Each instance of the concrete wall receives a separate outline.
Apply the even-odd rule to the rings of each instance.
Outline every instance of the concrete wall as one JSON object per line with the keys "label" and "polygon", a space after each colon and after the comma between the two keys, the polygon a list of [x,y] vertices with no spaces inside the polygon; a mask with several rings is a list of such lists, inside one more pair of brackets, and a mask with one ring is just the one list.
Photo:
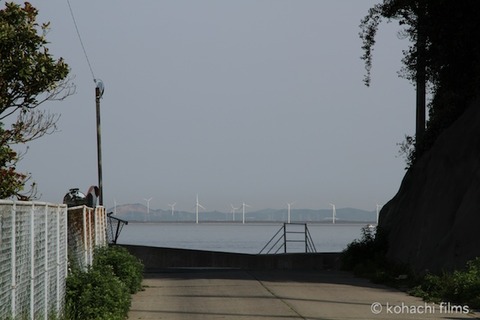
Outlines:
{"label": "concrete wall", "polygon": [[194,268],[198,267],[213,268],[267,269],[315,269],[319,270],[340,269],[340,253],[294,253],[262,255],[193,250],[129,245],[122,245],[132,254],[141,260],[145,266],[145,272],[153,272],[156,270],[167,268]]}

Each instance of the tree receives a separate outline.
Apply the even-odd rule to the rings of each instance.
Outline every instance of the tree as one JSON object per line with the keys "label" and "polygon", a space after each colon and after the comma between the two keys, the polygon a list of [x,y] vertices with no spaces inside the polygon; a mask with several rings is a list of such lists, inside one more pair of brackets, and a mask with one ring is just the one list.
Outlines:
{"label": "tree", "polygon": [[[39,11],[27,2],[22,6],[12,3],[6,3],[4,9],[0,10],[0,180],[0,198],[6,198],[12,196],[24,197],[21,193],[30,175],[16,172],[16,165],[20,157],[12,148],[12,144],[24,144],[55,131],[58,116],[36,110],[39,105],[50,100],[61,100],[74,93],[75,87],[67,77],[69,72],[68,65],[61,59],[54,59],[48,50],[46,36],[49,29],[49,22],[39,25],[36,20]],[[18,115],[8,128],[2,121],[13,115]],[[27,197],[34,193],[34,188]]]}
{"label": "tree", "polygon": [[[401,37],[410,39],[411,45],[404,51],[403,66],[400,75],[415,83],[421,91],[420,85],[424,83],[432,94],[432,98],[428,106],[429,116],[425,133],[420,135],[420,139],[413,140],[416,147],[408,157],[413,161],[430,148],[439,134],[458,118],[469,105],[479,96],[480,88],[480,39],[478,35],[480,31],[480,2],[475,0],[464,0],[460,1],[450,0],[384,0],[383,3],[374,6],[360,24],[361,31],[360,36],[363,41],[363,47],[364,53],[362,57],[367,71],[364,81],[366,85],[370,85],[372,62],[372,55],[377,29],[383,19],[392,20],[398,20],[399,25],[403,28],[399,33]],[[423,122],[421,115],[417,118],[417,122]]]}

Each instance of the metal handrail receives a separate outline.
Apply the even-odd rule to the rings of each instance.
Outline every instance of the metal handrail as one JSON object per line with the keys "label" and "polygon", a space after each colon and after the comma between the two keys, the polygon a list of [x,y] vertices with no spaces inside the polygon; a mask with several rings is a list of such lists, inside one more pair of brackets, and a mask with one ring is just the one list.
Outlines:
{"label": "metal handrail", "polygon": [[[128,221],[115,217],[112,216],[113,212],[108,212],[110,213],[107,213],[108,220],[108,224],[110,228],[110,233],[109,235],[111,239],[109,239],[111,244],[116,244],[122,229],[124,225],[128,225]],[[114,220],[116,223],[116,228],[115,235],[113,231],[114,228],[113,223],[114,225]]]}
{"label": "metal handrail", "polygon": [[308,229],[307,224],[305,224],[305,228],[306,246],[306,252],[317,252],[314,242]]}
{"label": "metal handrail", "polygon": [[[281,227],[275,234],[267,243],[262,249],[259,253],[260,254],[264,253],[263,252],[277,236],[283,229],[283,227]],[[272,246],[266,253],[267,254],[271,252],[271,251],[278,243],[282,238],[281,236]]]}
{"label": "metal handrail", "polygon": [[[316,252],[316,248],[306,223],[284,223],[283,225],[267,243],[258,254],[268,254],[274,250],[281,240],[282,244],[276,249],[275,254],[276,254],[283,248],[285,253],[287,253],[287,243],[292,242],[297,242],[305,243],[305,253]],[[288,225],[304,225],[304,231],[288,231],[287,228]],[[288,239],[288,234],[304,234],[305,236],[303,240],[297,239]],[[266,249],[269,247],[268,251]]]}

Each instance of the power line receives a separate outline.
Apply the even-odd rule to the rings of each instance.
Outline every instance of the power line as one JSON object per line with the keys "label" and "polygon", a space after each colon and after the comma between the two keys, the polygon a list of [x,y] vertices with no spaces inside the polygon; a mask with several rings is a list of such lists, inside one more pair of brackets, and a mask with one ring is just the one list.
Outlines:
{"label": "power line", "polygon": [[83,42],[81,37],[77,23],[69,0],[67,0],[67,2],[71,15],[76,31],[78,38],[82,48],[88,65],[94,82],[96,83],[96,78],[94,74],[93,69],[88,56]]}

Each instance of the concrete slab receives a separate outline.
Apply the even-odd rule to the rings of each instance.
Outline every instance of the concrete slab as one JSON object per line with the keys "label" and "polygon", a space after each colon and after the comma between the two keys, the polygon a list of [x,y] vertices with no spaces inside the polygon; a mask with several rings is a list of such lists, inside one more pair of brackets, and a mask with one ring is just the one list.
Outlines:
{"label": "concrete slab", "polygon": [[475,319],[477,315],[465,312],[464,306],[435,305],[410,296],[404,293],[388,287],[372,284],[368,280],[356,278],[347,273],[335,271],[252,271],[229,269],[172,269],[159,273],[147,274],[144,281],[145,290],[134,295],[128,319],[247,319],[309,319],[313,320],[322,319]]}

